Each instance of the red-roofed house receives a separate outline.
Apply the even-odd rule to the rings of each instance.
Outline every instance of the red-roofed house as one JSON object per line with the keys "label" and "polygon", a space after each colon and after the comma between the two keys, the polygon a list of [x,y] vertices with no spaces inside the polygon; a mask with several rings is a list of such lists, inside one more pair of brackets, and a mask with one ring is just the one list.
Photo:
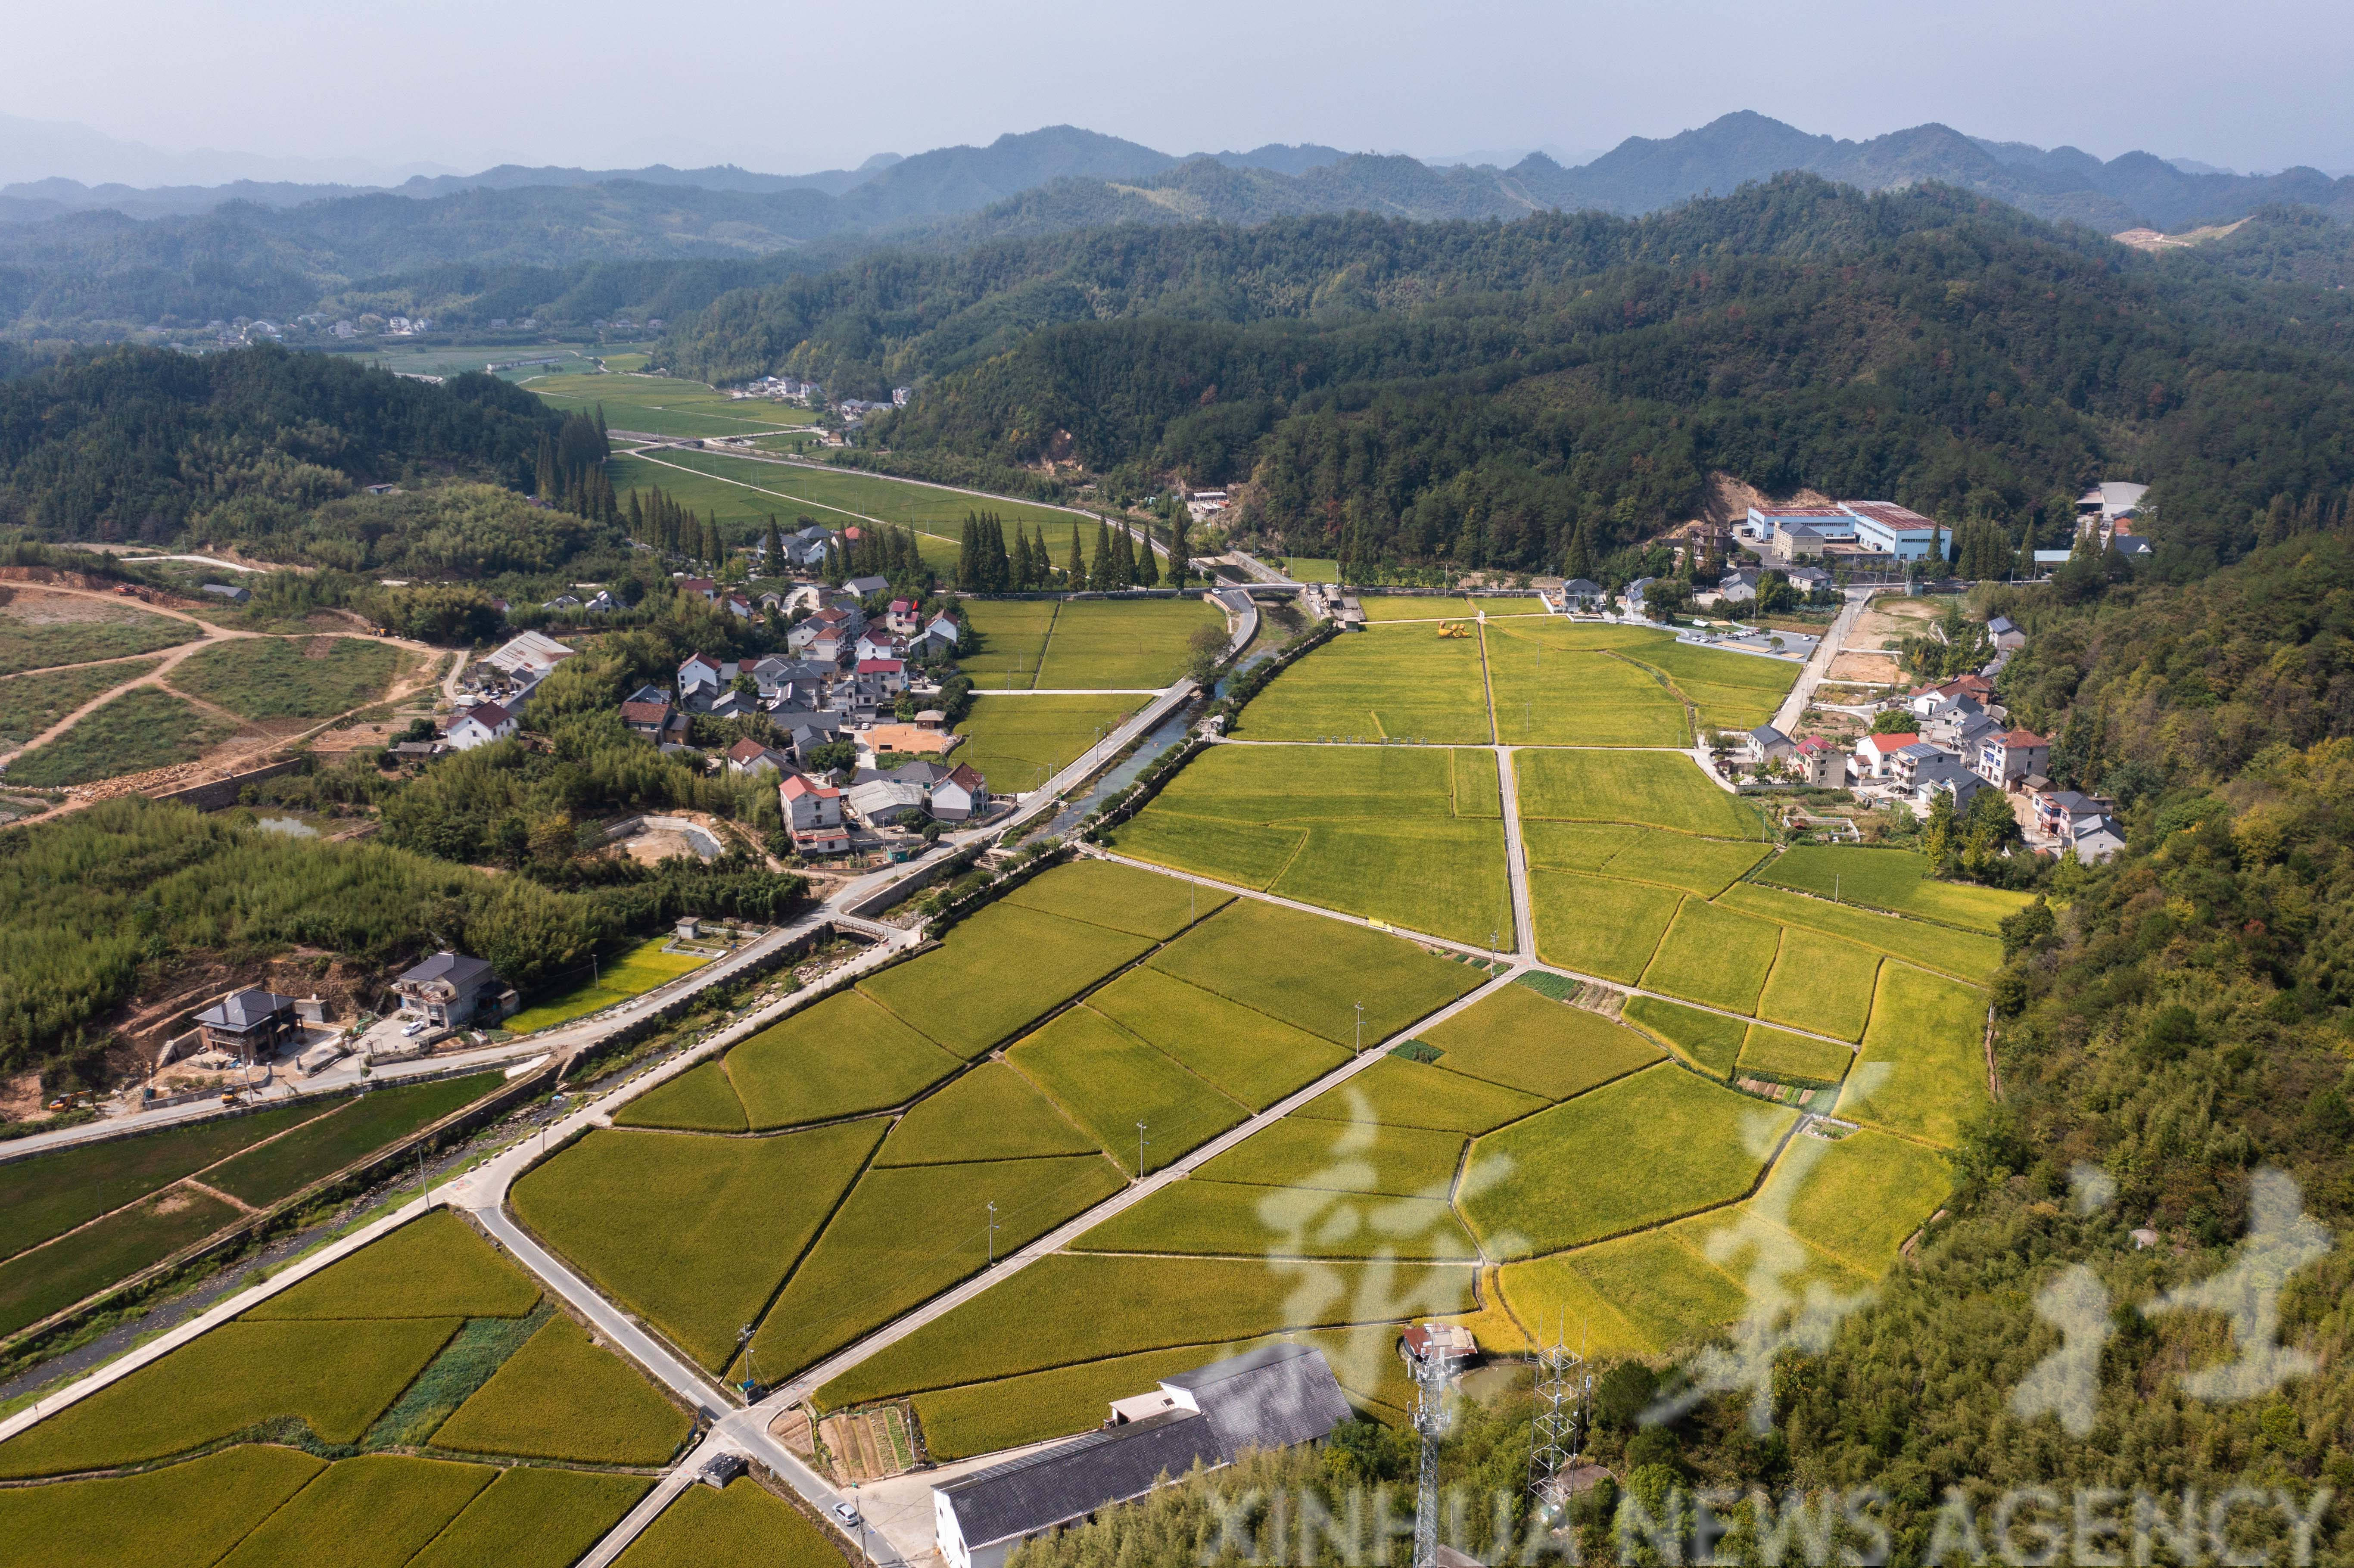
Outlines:
{"label": "red-roofed house", "polygon": [[620,716],[626,727],[638,734],[657,737],[667,725],[673,710],[670,704],[662,701],[651,702],[629,701],[620,705]]}
{"label": "red-roofed house", "polygon": [[1816,788],[1836,789],[1844,788],[1847,781],[1847,756],[1837,746],[1819,736],[1810,736],[1798,740],[1792,759],[1806,783]]}
{"label": "red-roofed house", "polygon": [[719,596],[719,588],[715,580],[707,577],[688,577],[679,581],[678,586],[681,590],[699,595],[707,602],[716,602]]}
{"label": "red-roofed house", "polygon": [[728,611],[741,620],[750,620],[753,609],[750,599],[741,592],[730,591],[724,596],[721,601]]}
{"label": "red-roofed house", "polygon": [[815,783],[801,773],[789,773],[779,785],[780,805],[797,850],[803,854],[829,854],[847,852],[850,846],[849,833],[842,813],[842,790]]}
{"label": "red-roofed house", "polygon": [[970,765],[960,764],[945,778],[936,781],[930,788],[930,811],[935,818],[946,821],[964,821],[987,810],[991,799],[984,779]]}
{"label": "red-roofed house", "polygon": [[517,731],[516,716],[496,703],[483,703],[476,705],[450,725],[445,737],[449,746],[455,750],[468,750],[512,736]]}
{"label": "red-roofed house", "polygon": [[729,771],[738,774],[748,774],[763,770],[774,772],[783,772],[787,759],[755,739],[745,737],[737,741],[725,754]]}
{"label": "red-roofed house", "polygon": [[2017,727],[1986,736],[1980,742],[1976,771],[1991,784],[2007,787],[2031,775],[2043,775],[2048,769],[2050,741],[2023,728]]}
{"label": "red-roofed house", "polygon": [[910,634],[916,630],[919,622],[919,607],[917,601],[901,597],[891,601],[886,613],[886,622],[893,632]]}
{"label": "red-roofed house", "polygon": [[1859,777],[1882,779],[1892,776],[1890,761],[1899,749],[1920,742],[1919,733],[1868,735],[1858,741],[1853,750]]}
{"label": "red-roofed house", "polygon": [[895,695],[907,691],[907,682],[904,662],[896,659],[864,659],[858,662],[855,673],[861,676],[873,675],[879,678],[884,692]]}

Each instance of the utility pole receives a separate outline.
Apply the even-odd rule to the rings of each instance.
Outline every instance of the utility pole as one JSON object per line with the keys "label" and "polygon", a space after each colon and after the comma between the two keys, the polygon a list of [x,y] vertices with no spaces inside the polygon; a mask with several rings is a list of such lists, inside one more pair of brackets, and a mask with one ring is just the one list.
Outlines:
{"label": "utility pole", "polygon": [[1362,1054],[1363,1045],[1363,1004],[1360,1001],[1353,1004],[1355,1012],[1355,1048],[1356,1054]]}
{"label": "utility pole", "polygon": [[988,1217],[986,1225],[988,1239],[988,1257],[990,1265],[993,1266],[994,1257],[994,1237],[999,1228],[994,1202],[992,1201],[986,1203]]}
{"label": "utility pole", "polygon": [[1140,1119],[1137,1124],[1139,1138],[1139,1159],[1137,1171],[1137,1179],[1140,1181],[1145,1173],[1146,1150],[1150,1144],[1146,1135],[1148,1124]]}
{"label": "utility pole", "polygon": [[758,1385],[757,1370],[752,1357],[751,1343],[755,1331],[755,1324],[747,1321],[739,1330],[738,1352],[745,1363],[747,1375],[741,1386],[748,1403]]}

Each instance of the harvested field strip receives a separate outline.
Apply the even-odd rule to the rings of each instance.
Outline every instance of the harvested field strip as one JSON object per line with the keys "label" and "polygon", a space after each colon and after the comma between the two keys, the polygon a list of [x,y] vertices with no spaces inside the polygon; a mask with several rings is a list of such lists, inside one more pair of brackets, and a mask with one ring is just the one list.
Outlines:
{"label": "harvested field strip", "polygon": [[361,1442],[368,1449],[419,1446],[519,1349],[550,1319],[555,1308],[546,1306],[523,1319],[486,1318],[467,1320],[431,1362],[374,1424]]}
{"label": "harvested field strip", "polygon": [[857,1176],[885,1129],[883,1121],[867,1119],[772,1138],[725,1139],[648,1131],[596,1130],[527,1173],[513,1189],[513,1212],[608,1294],[631,1308],[707,1370],[721,1371],[736,1352],[738,1328],[758,1317]]}
{"label": "harvested field strip", "polygon": [[1101,860],[1082,859],[1059,866],[1031,879],[1005,895],[1004,903],[1165,941],[1225,906],[1235,895],[1220,890]]}
{"label": "harvested field strip", "polygon": [[297,1418],[326,1443],[354,1444],[436,1355],[460,1325],[456,1319],[409,1319],[359,1325],[348,1321],[228,1323],[50,1417],[0,1446],[0,1478],[36,1477],[138,1463],[191,1450],[273,1417]]}
{"label": "harvested field strip", "polygon": [[1629,997],[1621,1012],[1624,1018],[1663,1042],[1680,1057],[1710,1076],[1723,1081],[1731,1075],[1749,1027],[1744,1021],[1648,996]]}
{"label": "harvested field strip", "polygon": [[753,1129],[763,1130],[825,1120],[900,1106],[954,1071],[960,1060],[859,991],[843,991],[792,1013],[730,1050],[724,1059],[726,1075]]}
{"label": "harvested field strip", "polygon": [[244,1314],[244,1321],[345,1319],[522,1317],[531,1311],[541,1295],[535,1280],[502,1255],[448,1208],[435,1208],[331,1266],[263,1301]]}
{"label": "harvested field strip", "polygon": [[1174,1183],[1088,1231],[1071,1248],[1076,1252],[1187,1254],[1207,1255],[1342,1258],[1386,1256],[1431,1261],[1477,1259],[1478,1249],[1445,1198],[1357,1194],[1323,1188],[1240,1185],[1194,1179]]}
{"label": "harvested field strip", "polygon": [[1419,1268],[1332,1263],[1305,1279],[1298,1269],[1257,1261],[1055,1255],[909,1335],[819,1390],[814,1402],[825,1409],[1182,1344],[1244,1340],[1284,1330],[1467,1311],[1475,1306],[1473,1270],[1446,1266]]}
{"label": "harvested field strip", "polygon": [[1748,1193],[1795,1116],[1665,1065],[1628,1077],[1474,1141],[1460,1205],[1490,1257],[1521,1257],[1553,1252],[1736,1200]]}
{"label": "harvested field strip", "polygon": [[1545,963],[1631,985],[1639,980],[1685,897],[1673,889],[1532,867],[1528,874],[1538,953]]}
{"label": "harvested field strip", "polygon": [[646,1467],[662,1465],[673,1457],[692,1429],[691,1419],[613,1352],[596,1346],[570,1317],[555,1316],[433,1434],[434,1446],[448,1450],[568,1461]]}
{"label": "harvested field strip", "polygon": [[504,1469],[431,1543],[408,1563],[408,1568],[569,1568],[654,1485],[650,1478],[575,1471],[532,1466],[516,1466]]}
{"label": "harvested field strip", "polygon": [[[1006,1053],[1006,1062],[1034,1084],[1131,1175],[1143,1175],[1161,1168],[1246,1118],[1249,1108],[1216,1090],[1210,1083],[1087,1006],[1066,1011]],[[1140,1138],[1145,1140],[1140,1171]]]}
{"label": "harvested field strip", "polygon": [[0,1265],[0,1336],[15,1332],[160,1262],[239,1219],[240,1211],[192,1187],[181,1186],[154,1195]]}
{"label": "harvested field strip", "polygon": [[996,1203],[994,1247],[999,1255],[1018,1248],[1119,1190],[1122,1183],[1117,1169],[1097,1155],[956,1165],[871,1170],[864,1176],[759,1323],[746,1370],[766,1382],[780,1381],[923,1302],[986,1266],[992,1247],[988,1203]]}
{"label": "harvested field strip", "polygon": [[1642,1036],[1596,1013],[1548,999],[1527,985],[1503,987],[1420,1036],[1444,1053],[1438,1066],[1558,1102],[1659,1060],[1658,1049]]}
{"label": "harvested field strip", "polygon": [[1996,938],[1786,892],[1751,883],[1735,884],[1719,901],[1725,907],[1833,936],[1977,984],[1984,984],[2001,964],[2001,946]]}
{"label": "harvested field strip", "polygon": [[503,1086],[503,1075],[491,1072],[414,1085],[378,1088],[342,1103],[333,1115],[309,1121],[281,1137],[205,1171],[206,1183],[256,1207],[265,1207],[409,1134],[440,1120]]}
{"label": "harvested field strip", "polygon": [[875,1159],[876,1166],[935,1165],[1101,1152],[1097,1139],[1071,1122],[1018,1071],[1000,1060],[981,1063],[936,1093],[926,1097],[895,1125]]}
{"label": "harvested field strip", "polygon": [[1752,1012],[1780,948],[1783,933],[1778,926],[1727,911],[1700,900],[1688,898],[1672,921],[1641,981],[1643,988],[1740,1012]]}
{"label": "harvested field strip", "polygon": [[856,989],[952,1052],[970,1059],[1027,1028],[1065,1001],[1149,951],[1153,944],[1146,938],[999,902],[951,927],[939,948],[863,979]]}
{"label": "harvested field strip", "polygon": [[252,1445],[230,1448],[183,1464],[135,1475],[0,1489],[0,1540],[17,1547],[21,1563],[37,1561],[48,1568],[102,1568],[214,1563],[326,1468],[326,1462],[290,1447]]}

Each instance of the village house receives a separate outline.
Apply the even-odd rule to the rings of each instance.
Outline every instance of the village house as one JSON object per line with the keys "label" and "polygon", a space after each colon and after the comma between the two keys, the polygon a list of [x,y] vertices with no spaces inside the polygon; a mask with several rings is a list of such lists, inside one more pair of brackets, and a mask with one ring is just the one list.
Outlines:
{"label": "village house", "polygon": [[1796,748],[1790,737],[1769,723],[1759,726],[1739,736],[1736,745],[1736,755],[1745,761],[1757,766],[1764,766],[1791,755]]}
{"label": "village house", "polygon": [[1831,789],[1843,788],[1847,781],[1847,756],[1837,746],[1819,736],[1809,736],[1797,742],[1793,758],[1803,782],[1812,787]]}
{"label": "village house", "polygon": [[656,687],[642,687],[621,704],[620,712],[622,724],[633,733],[651,738],[659,738],[669,724],[673,710],[665,694]]}
{"label": "village house", "polygon": [[780,808],[797,852],[807,856],[845,853],[850,847],[850,838],[843,810],[843,791],[797,772],[787,773],[779,785]]}
{"label": "village house", "polygon": [[699,596],[708,602],[716,602],[720,594],[719,585],[713,578],[695,577],[683,577],[677,579],[676,586],[680,591]]}
{"label": "village house", "polygon": [[856,673],[863,683],[869,676],[875,680],[883,695],[895,698],[908,688],[905,662],[895,658],[870,658],[861,660],[856,666]]}
{"label": "village house", "polygon": [[207,1049],[228,1052],[245,1063],[269,1060],[286,1039],[302,1037],[296,999],[259,988],[246,988],[226,994],[195,1018]]}
{"label": "village house", "polygon": [[2042,775],[2049,761],[2050,741],[2023,728],[2015,728],[1982,736],[1978,742],[1977,771],[1990,783],[2007,788],[2030,777]]}
{"label": "village house", "polygon": [[1990,641],[1999,652],[2015,652],[2025,644],[2024,632],[2006,616],[1998,615],[1990,619],[1986,624]]}
{"label": "village house", "polygon": [[404,1010],[417,1012],[437,1027],[456,1028],[474,1023],[486,1013],[493,1022],[516,1012],[517,996],[495,973],[488,961],[444,949],[404,972],[393,981],[393,990],[402,999]]}
{"label": "village house", "polygon": [[[848,578],[843,586],[846,590],[855,595],[862,600],[887,591],[889,586],[886,578],[877,574]],[[860,533],[854,527],[845,530],[845,537],[856,537]]]}
{"label": "village house", "polygon": [[900,598],[892,600],[886,610],[885,622],[891,632],[911,636],[917,630],[920,619],[919,604],[915,599]]}
{"label": "village house", "polygon": [[782,773],[789,764],[786,757],[749,736],[737,740],[725,754],[726,767],[730,772],[741,776],[763,771]]}
{"label": "village house", "polygon": [[872,826],[880,827],[905,822],[926,813],[928,792],[924,785],[886,777],[854,785],[846,793],[845,803],[859,820]]}
{"label": "village house", "polygon": [[986,812],[991,799],[982,776],[969,765],[960,765],[931,787],[929,796],[931,815],[943,821],[964,821]]}
{"label": "village house", "polygon": [[453,719],[449,726],[444,737],[449,747],[454,750],[464,751],[510,737],[517,732],[518,721],[514,715],[497,703],[486,702],[476,705]]}
{"label": "village house", "polygon": [[1582,577],[1567,579],[1559,591],[1562,613],[1593,613],[1606,608],[1607,594],[1601,585]]}
{"label": "village house", "polygon": [[1857,741],[1854,751],[1859,777],[1877,779],[1893,776],[1892,759],[1895,753],[1905,747],[1921,744],[1921,737],[1916,732],[1867,735]]}
{"label": "village house", "polygon": [[854,647],[855,657],[862,662],[867,661],[905,658],[906,645],[903,640],[885,630],[871,626],[859,636]]}

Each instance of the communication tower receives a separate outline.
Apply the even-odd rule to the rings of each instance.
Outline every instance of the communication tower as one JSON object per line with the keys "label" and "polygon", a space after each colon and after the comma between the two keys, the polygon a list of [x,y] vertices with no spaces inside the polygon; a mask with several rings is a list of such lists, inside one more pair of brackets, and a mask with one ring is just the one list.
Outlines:
{"label": "communication tower", "polygon": [[1529,1481],[1533,1509],[1541,1518],[1549,1518],[1562,1506],[1561,1485],[1582,1457],[1582,1444],[1593,1381],[1583,1354],[1565,1349],[1565,1321],[1553,1344],[1538,1348],[1534,1386],[1536,1411],[1532,1423],[1532,1452]]}

